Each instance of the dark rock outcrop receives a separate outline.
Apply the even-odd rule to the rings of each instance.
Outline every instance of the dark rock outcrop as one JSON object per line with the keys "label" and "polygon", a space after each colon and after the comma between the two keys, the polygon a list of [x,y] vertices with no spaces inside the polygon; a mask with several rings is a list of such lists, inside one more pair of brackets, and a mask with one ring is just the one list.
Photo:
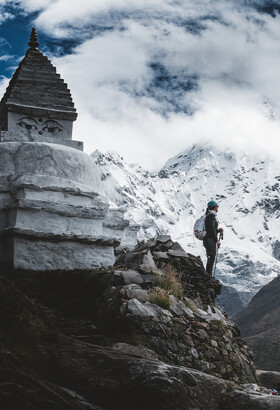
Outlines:
{"label": "dark rock outcrop", "polygon": [[[240,403],[268,403],[265,409],[280,409],[279,399],[273,397],[271,404],[267,395],[261,395],[240,390],[236,383],[255,381],[254,369],[246,345],[239,337],[238,328],[213,304],[212,293],[202,289],[205,272],[199,259],[184,253],[167,238],[161,238],[152,242],[154,247],[143,245],[132,252],[120,254],[119,258],[125,258],[124,265],[105,270],[96,270],[89,272],[15,273],[10,279],[0,278],[0,330],[1,334],[0,355],[0,408],[11,409],[72,409],[117,410],[144,409],[208,410],[240,409]],[[206,283],[213,287],[215,293],[216,286],[214,278],[207,278]],[[168,264],[162,261],[163,253],[168,253]],[[191,263],[195,269],[196,281],[192,277]],[[170,246],[177,254],[166,251],[165,246]],[[202,282],[196,289],[195,282]],[[188,283],[195,287],[188,289]],[[196,297],[190,299],[191,292]]]}
{"label": "dark rock outcrop", "polygon": [[169,365],[154,359],[148,359],[135,354],[120,352],[112,349],[85,343],[64,335],[52,325],[46,313],[20,292],[6,279],[0,277],[1,304],[0,384],[0,407],[6,410],[18,408],[25,410],[38,409],[48,410],[89,409],[103,410],[108,409],[170,409],[216,409],[221,396],[229,387],[230,383],[194,370]]}

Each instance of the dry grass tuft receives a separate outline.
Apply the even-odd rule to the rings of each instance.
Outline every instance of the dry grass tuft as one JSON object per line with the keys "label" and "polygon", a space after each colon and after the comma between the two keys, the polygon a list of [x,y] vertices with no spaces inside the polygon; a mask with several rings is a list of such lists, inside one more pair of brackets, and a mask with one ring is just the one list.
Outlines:
{"label": "dry grass tuft", "polygon": [[183,287],[178,273],[172,265],[168,264],[166,264],[162,269],[162,273],[161,275],[157,274],[154,283],[155,286],[164,290],[168,295],[172,295],[181,300],[183,297]]}
{"label": "dry grass tuft", "polygon": [[151,289],[149,293],[150,302],[155,304],[165,309],[167,309],[170,307],[169,294],[163,289],[159,287],[155,287]]}

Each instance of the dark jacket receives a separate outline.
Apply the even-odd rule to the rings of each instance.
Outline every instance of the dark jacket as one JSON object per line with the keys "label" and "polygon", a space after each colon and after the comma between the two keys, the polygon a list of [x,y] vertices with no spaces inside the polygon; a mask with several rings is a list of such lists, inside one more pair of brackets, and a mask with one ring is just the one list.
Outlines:
{"label": "dark jacket", "polygon": [[218,240],[218,223],[216,219],[216,215],[213,213],[211,212],[206,216],[205,221],[205,229],[207,233],[206,232],[205,240],[211,239],[216,243]]}

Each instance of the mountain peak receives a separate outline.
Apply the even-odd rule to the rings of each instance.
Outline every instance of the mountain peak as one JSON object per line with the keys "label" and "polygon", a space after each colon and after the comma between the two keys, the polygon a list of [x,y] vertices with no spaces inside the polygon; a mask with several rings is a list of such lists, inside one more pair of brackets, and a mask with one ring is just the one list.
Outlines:
{"label": "mountain peak", "polygon": [[229,150],[223,151],[214,146],[197,144],[170,159],[159,172],[153,173],[146,171],[139,166],[126,164],[119,156],[103,155],[102,160],[97,161],[102,174],[104,192],[108,199],[117,206],[124,206],[126,210],[126,218],[140,225],[139,240],[162,234],[169,234],[184,247],[188,248],[191,253],[199,254],[205,257],[205,251],[201,243],[193,240],[193,226],[196,219],[203,214],[208,201],[212,198],[218,201],[220,206],[218,217],[221,225],[225,230],[225,238],[219,253],[217,272],[219,279],[223,283],[224,293],[220,302],[230,314],[234,314],[247,305],[254,294],[264,285],[277,276],[280,268],[280,261],[276,258],[279,235],[279,227],[280,205],[279,184],[280,166],[273,160],[265,160],[260,156]]}

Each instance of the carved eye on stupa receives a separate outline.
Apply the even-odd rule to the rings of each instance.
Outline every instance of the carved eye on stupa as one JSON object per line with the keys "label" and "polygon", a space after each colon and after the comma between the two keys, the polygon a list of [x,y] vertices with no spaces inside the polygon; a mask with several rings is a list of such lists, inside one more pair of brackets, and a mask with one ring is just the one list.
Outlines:
{"label": "carved eye on stupa", "polygon": [[63,126],[56,121],[52,120],[48,120],[44,122],[42,130],[51,133],[57,133],[63,131]]}
{"label": "carved eye on stupa", "polygon": [[20,118],[19,122],[16,124],[23,128],[29,130],[36,130],[38,129],[38,125],[37,121],[33,118],[29,117],[22,117],[24,118]]}

